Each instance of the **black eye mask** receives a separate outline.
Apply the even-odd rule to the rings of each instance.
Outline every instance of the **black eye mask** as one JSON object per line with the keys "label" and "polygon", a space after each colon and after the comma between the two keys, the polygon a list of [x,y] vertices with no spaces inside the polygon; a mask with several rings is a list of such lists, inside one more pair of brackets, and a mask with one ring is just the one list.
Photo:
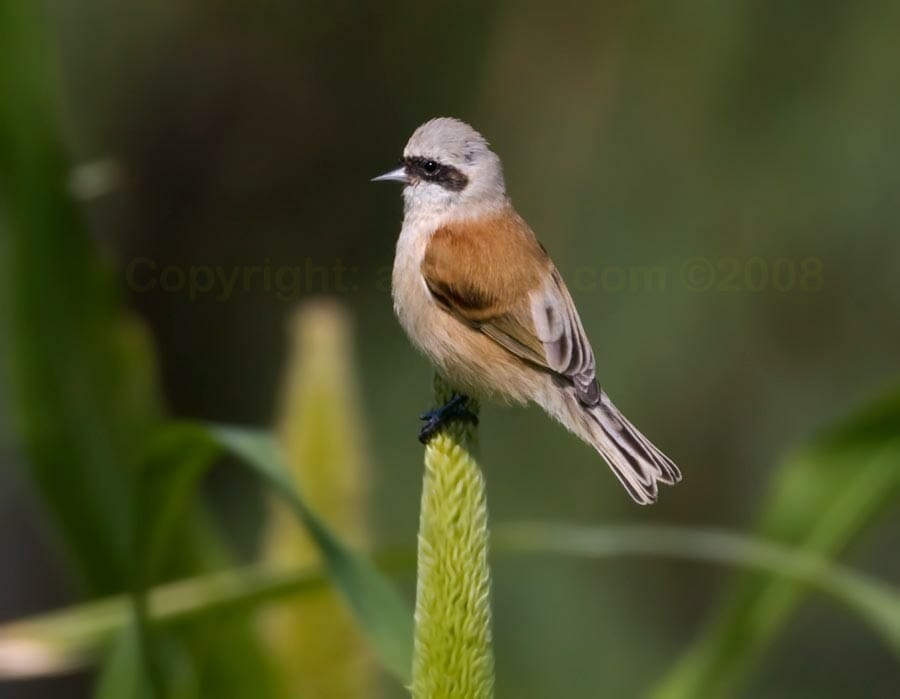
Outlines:
{"label": "black eye mask", "polygon": [[411,156],[401,159],[409,176],[429,182],[435,183],[450,191],[459,192],[465,189],[469,181],[468,177],[461,171],[454,167],[429,158],[418,156]]}

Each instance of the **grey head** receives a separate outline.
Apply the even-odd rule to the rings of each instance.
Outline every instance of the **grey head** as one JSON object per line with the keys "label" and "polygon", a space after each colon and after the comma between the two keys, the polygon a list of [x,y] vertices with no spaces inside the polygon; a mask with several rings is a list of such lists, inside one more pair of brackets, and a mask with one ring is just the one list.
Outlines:
{"label": "grey head", "polygon": [[480,210],[484,207],[497,206],[506,202],[505,184],[500,159],[490,148],[485,138],[466,123],[454,118],[443,117],[430,120],[416,129],[404,149],[400,167],[376,178],[372,181],[401,181],[404,185],[404,197],[407,213],[414,212],[439,214],[454,211],[458,213]]}

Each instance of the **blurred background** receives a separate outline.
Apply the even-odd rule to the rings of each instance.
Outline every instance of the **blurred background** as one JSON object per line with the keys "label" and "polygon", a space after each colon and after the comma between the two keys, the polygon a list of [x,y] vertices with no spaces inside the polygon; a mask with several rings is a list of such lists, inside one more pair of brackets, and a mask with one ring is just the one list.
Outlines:
{"label": "blurred background", "polygon": [[[76,470],[67,447],[95,427],[95,408],[114,426],[93,457],[136,459],[132,433],[115,427],[145,394],[167,416],[264,426],[276,422],[289,350],[288,320],[304,299],[334,297],[349,312],[368,467],[368,542],[413,545],[422,473],[417,417],[431,400],[431,369],[410,346],[392,315],[388,272],[402,216],[400,188],[368,181],[394,165],[412,129],[433,116],[458,116],[482,131],[503,159],[509,193],[567,278],[596,352],[601,382],[622,410],[681,466],[685,481],[648,510],[634,507],[597,456],[536,410],[484,408],[480,441],[493,521],[536,519],[580,522],[656,522],[752,530],[785,455],[898,385],[900,349],[900,197],[898,3],[882,2],[519,2],[229,2],[157,0],[137,3],[7,0],[2,16],[2,162],[4,361],[0,382],[0,622],[124,589],[112,554],[70,534],[84,519],[65,494],[115,486],[83,482],[95,469]],[[493,563],[498,697],[637,697],[663,676],[703,627],[730,580],[726,569],[666,560],[586,561],[527,557]],[[771,643],[738,694],[774,697],[896,696],[900,682],[896,658],[868,628],[828,599],[813,595]],[[250,562],[259,552],[266,497],[251,475],[226,462],[203,482],[213,524],[237,561]],[[891,497],[860,519],[842,561],[895,585],[900,577],[900,526],[894,478]],[[3,699],[91,696],[93,673],[0,685]],[[126,368],[112,358],[107,320],[128,310],[128,336],[143,324],[153,350]],[[17,148],[35,133],[51,133],[59,154],[40,160]],[[56,187],[74,204],[55,207],[40,178],[58,172]],[[99,522],[118,515],[86,505]],[[91,370],[67,372],[85,358]],[[387,682],[383,696],[403,696]]]}

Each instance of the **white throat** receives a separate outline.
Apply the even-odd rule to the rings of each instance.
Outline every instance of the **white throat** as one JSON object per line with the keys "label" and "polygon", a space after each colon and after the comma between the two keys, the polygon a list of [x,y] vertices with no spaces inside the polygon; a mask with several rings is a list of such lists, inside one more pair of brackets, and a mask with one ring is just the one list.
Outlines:
{"label": "white throat", "polygon": [[419,228],[431,226],[433,230],[449,222],[470,219],[492,214],[510,205],[502,178],[486,183],[470,182],[466,189],[460,192],[448,190],[438,185],[425,183],[416,183],[405,186],[403,191],[404,207],[404,219],[403,228],[411,227]]}

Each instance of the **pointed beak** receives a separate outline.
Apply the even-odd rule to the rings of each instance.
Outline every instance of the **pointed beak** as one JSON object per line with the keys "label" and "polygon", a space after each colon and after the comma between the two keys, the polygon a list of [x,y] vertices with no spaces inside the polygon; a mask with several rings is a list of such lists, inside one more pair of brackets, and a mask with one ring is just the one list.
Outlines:
{"label": "pointed beak", "polygon": [[371,182],[384,181],[398,181],[404,183],[404,184],[409,183],[409,178],[406,172],[405,165],[376,177],[372,178]]}

